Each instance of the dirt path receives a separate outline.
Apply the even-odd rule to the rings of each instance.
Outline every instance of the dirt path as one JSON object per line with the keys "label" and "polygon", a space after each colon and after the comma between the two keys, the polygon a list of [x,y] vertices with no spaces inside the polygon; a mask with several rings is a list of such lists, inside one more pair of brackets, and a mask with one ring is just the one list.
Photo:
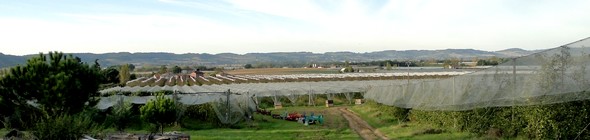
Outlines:
{"label": "dirt path", "polygon": [[375,129],[370,126],[370,125],[355,114],[351,112],[346,108],[342,107],[336,107],[338,108],[334,108],[341,112],[343,117],[348,120],[349,124],[349,127],[358,133],[363,139],[368,140],[372,140],[379,139],[388,140],[388,138],[382,134],[382,133]]}

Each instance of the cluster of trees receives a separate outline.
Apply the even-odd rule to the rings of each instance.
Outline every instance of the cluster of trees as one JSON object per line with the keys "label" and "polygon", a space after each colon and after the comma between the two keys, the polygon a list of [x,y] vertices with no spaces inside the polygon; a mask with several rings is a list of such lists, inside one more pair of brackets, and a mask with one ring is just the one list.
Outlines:
{"label": "cluster of trees", "polygon": [[[113,126],[118,130],[122,130],[133,121],[133,110],[130,103],[121,102],[105,115],[101,115],[94,107],[99,102],[99,85],[106,83],[122,83],[131,78],[130,72],[133,68],[128,65],[115,66],[104,69],[101,68],[97,61],[92,65],[82,62],[80,58],[58,52],[51,52],[47,54],[42,53],[28,60],[26,65],[13,67],[0,79],[0,123],[0,128],[7,128],[31,131],[35,139],[78,139],[82,135],[96,129],[105,129],[98,127],[100,122],[108,127]],[[162,130],[162,126],[177,122],[181,105],[175,103],[174,99],[166,98],[161,94],[156,99],[150,101],[139,109],[141,118],[146,122],[152,123]]]}
{"label": "cluster of trees", "polygon": [[477,65],[480,66],[485,66],[492,65],[494,66],[504,62],[508,61],[509,59],[493,57],[486,59],[478,59],[477,61]]}
{"label": "cluster of trees", "polygon": [[95,63],[96,68],[100,70],[101,79],[100,83],[102,84],[100,86],[102,90],[102,88],[106,88],[116,86],[125,86],[126,82],[137,78],[137,75],[132,73],[135,68],[135,66],[131,64],[127,64],[111,66],[104,69],[101,69],[99,63],[98,65],[98,60],[96,60]]}

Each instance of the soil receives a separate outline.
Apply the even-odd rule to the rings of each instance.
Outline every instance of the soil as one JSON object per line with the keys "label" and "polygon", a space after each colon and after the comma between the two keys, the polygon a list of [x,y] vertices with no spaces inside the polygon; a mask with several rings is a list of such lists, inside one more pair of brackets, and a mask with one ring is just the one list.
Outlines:
{"label": "soil", "polygon": [[372,140],[379,139],[388,140],[388,138],[380,132],[369,125],[366,121],[362,120],[359,116],[350,111],[346,108],[342,107],[336,107],[334,108],[330,108],[330,110],[332,110],[340,112],[345,119],[349,121],[349,127],[359,134],[363,139],[368,140]]}

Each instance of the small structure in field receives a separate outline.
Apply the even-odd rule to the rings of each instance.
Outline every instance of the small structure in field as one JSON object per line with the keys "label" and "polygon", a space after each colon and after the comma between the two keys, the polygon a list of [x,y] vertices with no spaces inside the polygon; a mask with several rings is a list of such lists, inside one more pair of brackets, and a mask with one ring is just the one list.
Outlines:
{"label": "small structure in field", "polygon": [[205,76],[204,75],[204,73],[199,70],[201,69],[198,69],[194,71],[189,75],[194,78]]}

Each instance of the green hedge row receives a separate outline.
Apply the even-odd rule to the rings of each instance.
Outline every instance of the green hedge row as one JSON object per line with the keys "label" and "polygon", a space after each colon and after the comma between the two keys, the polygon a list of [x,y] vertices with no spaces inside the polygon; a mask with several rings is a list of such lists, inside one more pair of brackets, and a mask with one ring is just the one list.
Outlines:
{"label": "green hedge row", "polygon": [[590,139],[590,132],[587,127],[590,122],[590,100],[576,101],[571,102],[554,104],[525,106],[503,107],[496,107],[482,108],[464,111],[434,111],[412,110],[395,107],[380,105],[386,112],[395,114],[400,119],[415,122],[433,124],[448,129],[470,132],[482,135],[493,135],[507,138],[520,136],[535,139]]}

